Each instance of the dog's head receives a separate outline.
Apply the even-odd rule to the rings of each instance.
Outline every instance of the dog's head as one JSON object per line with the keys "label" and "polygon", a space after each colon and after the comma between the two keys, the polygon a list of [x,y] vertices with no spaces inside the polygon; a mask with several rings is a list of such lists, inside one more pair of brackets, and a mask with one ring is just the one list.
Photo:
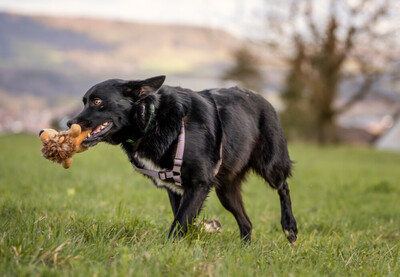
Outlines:
{"label": "dog's head", "polygon": [[126,128],[132,127],[132,119],[145,112],[143,104],[149,96],[153,95],[162,85],[165,80],[165,76],[158,76],[144,80],[127,81],[118,79],[111,79],[95,85],[86,92],[83,98],[84,109],[66,124],[70,126],[75,123],[80,125],[83,130],[93,130],[83,142],[83,146],[88,147],[96,145],[99,142],[104,141],[113,144],[117,144],[121,143],[119,134],[126,132]]}

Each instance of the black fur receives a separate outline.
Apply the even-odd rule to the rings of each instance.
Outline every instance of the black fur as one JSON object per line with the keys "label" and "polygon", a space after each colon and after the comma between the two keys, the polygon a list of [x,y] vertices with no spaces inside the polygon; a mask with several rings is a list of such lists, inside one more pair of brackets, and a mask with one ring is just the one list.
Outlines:
{"label": "black fur", "polygon": [[[185,123],[186,136],[183,163],[181,172],[183,191],[182,196],[167,187],[174,218],[170,231],[170,236],[180,235],[187,231],[187,227],[199,212],[210,190],[214,187],[222,205],[234,215],[239,226],[241,238],[250,242],[252,225],[244,209],[241,194],[241,184],[249,170],[252,169],[266,180],[271,187],[278,190],[281,204],[281,221],[282,227],[289,241],[294,243],[297,233],[296,222],[292,213],[288,184],[286,180],[291,174],[291,161],[289,157],[286,142],[275,110],[263,97],[248,90],[237,87],[196,92],[178,87],[162,86],[166,76],[160,76],[141,81],[128,81],[113,79],[95,85],[83,96],[84,110],[68,123],[78,123],[85,129],[93,129],[105,122],[112,122],[112,127],[85,140],[83,146],[93,146],[101,141],[121,145],[131,161],[135,159],[136,155],[151,161],[157,166],[164,169],[172,169],[181,122]],[[217,175],[213,176],[221,157],[222,164]],[[156,107],[154,113],[150,109],[152,104]],[[147,124],[149,129],[144,131]]]}

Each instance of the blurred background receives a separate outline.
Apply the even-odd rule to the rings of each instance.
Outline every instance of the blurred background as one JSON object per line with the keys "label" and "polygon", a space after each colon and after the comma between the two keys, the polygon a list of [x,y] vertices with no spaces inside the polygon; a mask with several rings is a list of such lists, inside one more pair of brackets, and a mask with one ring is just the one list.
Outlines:
{"label": "blurred background", "polygon": [[187,87],[196,90],[237,85],[252,89],[266,97],[277,109],[289,140],[308,141],[321,144],[338,143],[361,145],[400,151],[400,1],[362,0],[296,0],[218,0],[189,1],[101,0],[71,1],[47,0],[0,0],[0,134],[28,132],[35,133],[44,127],[65,128],[65,122],[82,108],[81,97],[92,85],[109,78],[140,79],[162,74],[167,75],[166,85]]}

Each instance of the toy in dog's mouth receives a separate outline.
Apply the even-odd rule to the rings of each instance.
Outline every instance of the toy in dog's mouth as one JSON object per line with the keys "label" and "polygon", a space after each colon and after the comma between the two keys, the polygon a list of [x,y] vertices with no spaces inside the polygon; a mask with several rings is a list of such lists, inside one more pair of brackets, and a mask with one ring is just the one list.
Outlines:
{"label": "toy in dog's mouth", "polygon": [[111,129],[113,126],[113,124],[110,120],[109,122],[105,122],[99,125],[95,128],[94,128],[92,132],[87,134],[89,135],[87,137],[82,143],[82,145],[85,147],[90,147],[95,145],[102,140],[105,136]]}

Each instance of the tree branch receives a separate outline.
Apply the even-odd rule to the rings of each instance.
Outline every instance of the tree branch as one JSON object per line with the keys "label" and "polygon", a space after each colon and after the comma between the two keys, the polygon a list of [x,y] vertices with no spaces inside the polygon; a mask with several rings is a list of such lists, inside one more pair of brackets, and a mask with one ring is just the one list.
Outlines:
{"label": "tree branch", "polygon": [[377,76],[374,74],[370,74],[372,75],[367,75],[366,78],[363,83],[355,94],[343,105],[335,111],[336,114],[340,114],[346,111],[352,107],[355,104],[366,97],[371,91],[372,86]]}
{"label": "tree branch", "polygon": [[306,19],[309,29],[310,29],[314,39],[314,41],[319,42],[321,39],[321,35],[318,29],[315,24],[314,20],[313,19],[313,9],[312,0],[307,0],[306,5],[305,12],[304,10],[304,15]]}

